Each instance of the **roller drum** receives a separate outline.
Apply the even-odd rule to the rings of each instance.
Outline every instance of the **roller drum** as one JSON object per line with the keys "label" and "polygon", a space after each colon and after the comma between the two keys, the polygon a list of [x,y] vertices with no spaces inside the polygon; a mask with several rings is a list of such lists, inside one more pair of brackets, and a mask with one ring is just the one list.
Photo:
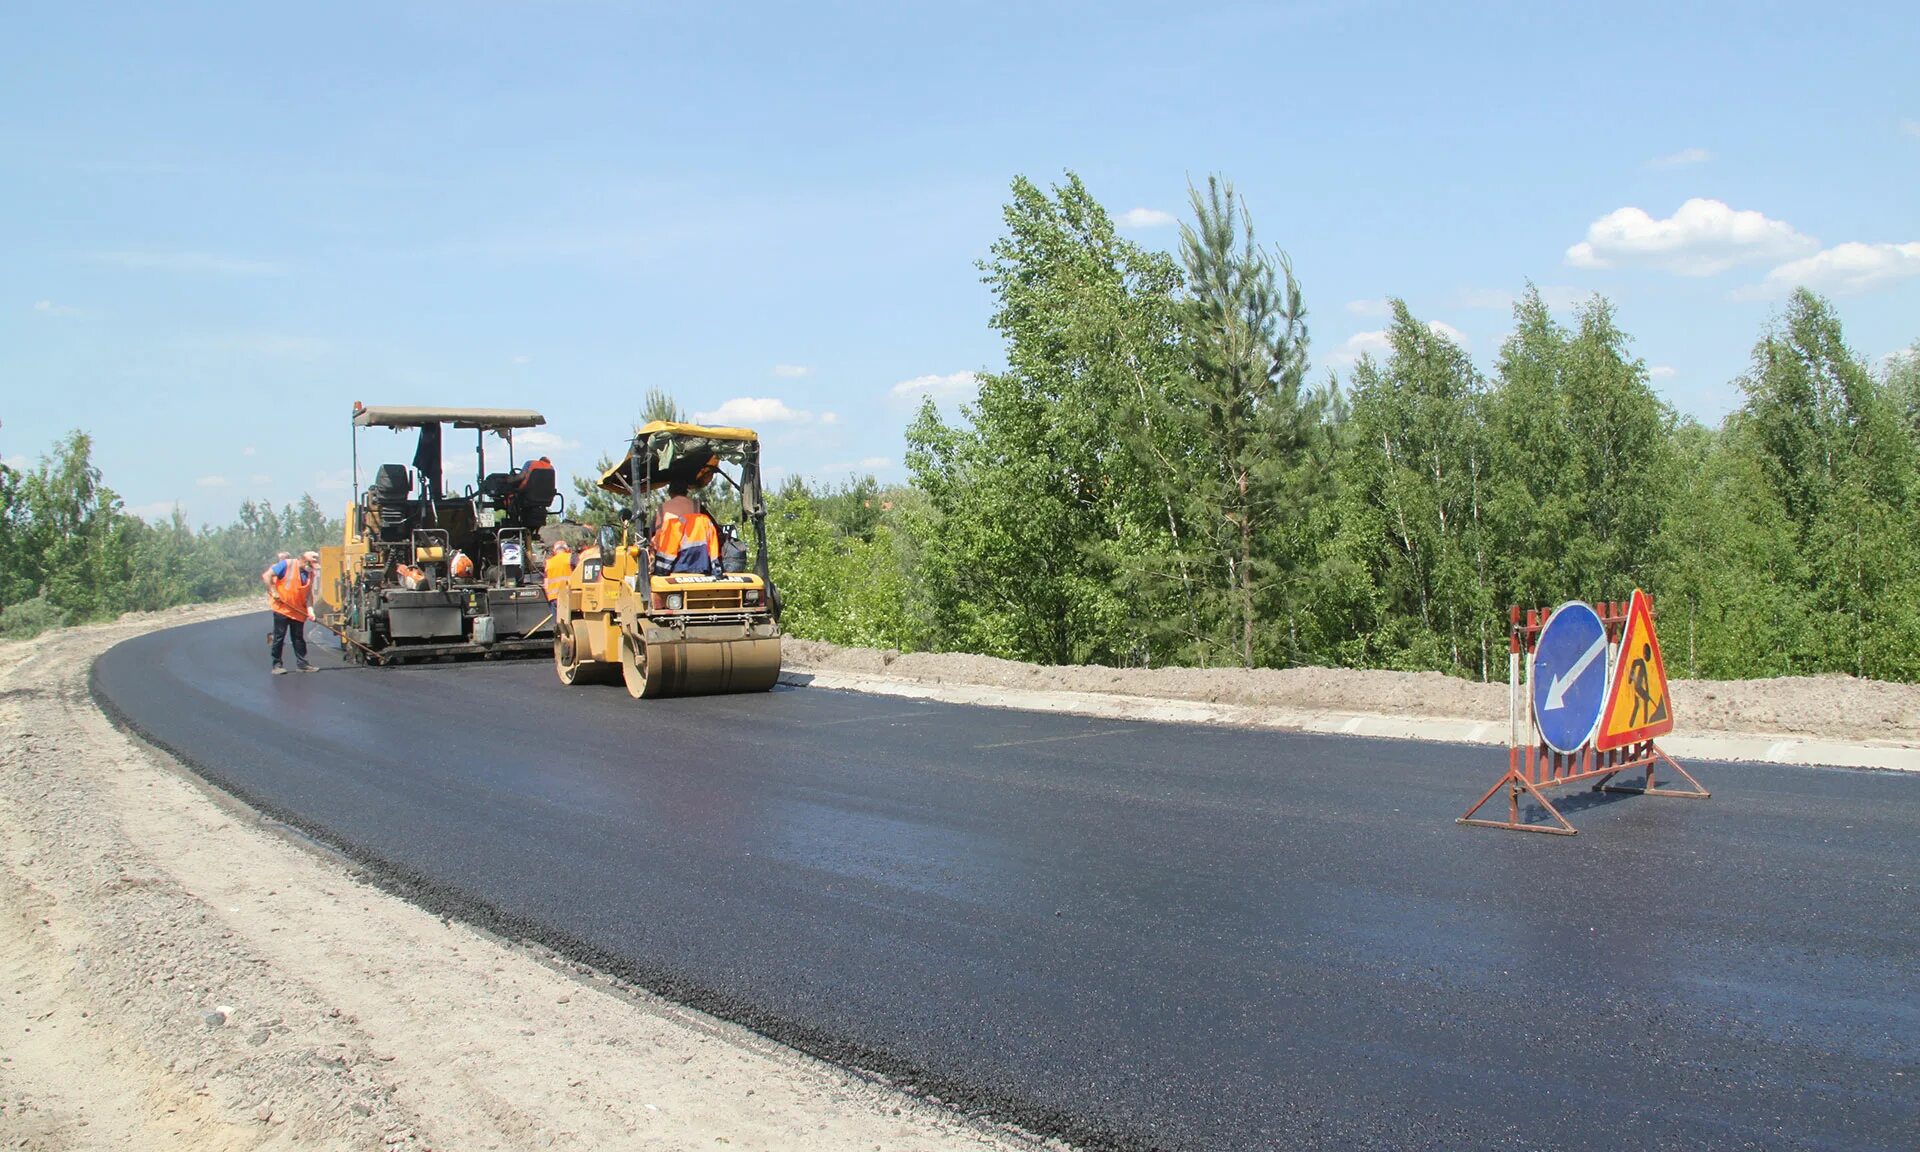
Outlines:
{"label": "roller drum", "polygon": [[630,635],[622,637],[624,681],[631,696],[642,698],[758,692],[770,690],[777,681],[781,663],[781,637],[703,638],[696,634],[637,641]]}

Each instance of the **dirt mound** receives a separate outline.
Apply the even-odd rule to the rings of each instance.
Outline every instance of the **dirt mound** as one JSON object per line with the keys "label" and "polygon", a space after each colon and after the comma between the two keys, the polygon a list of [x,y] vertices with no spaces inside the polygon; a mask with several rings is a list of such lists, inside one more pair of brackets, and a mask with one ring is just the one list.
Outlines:
{"label": "dirt mound", "polygon": [[[959,653],[904,653],[788,638],[784,658],[790,667],[893,677],[926,683],[1110,694],[1243,706],[1503,722],[1507,711],[1507,684],[1468,681],[1438,673],[1305,667],[1286,669],[1129,669],[1094,666],[1047,666]],[[1687,732],[1774,733],[1829,739],[1911,740],[1920,734],[1920,686],[1831,676],[1742,681],[1673,681],[1671,687],[1676,714]]]}

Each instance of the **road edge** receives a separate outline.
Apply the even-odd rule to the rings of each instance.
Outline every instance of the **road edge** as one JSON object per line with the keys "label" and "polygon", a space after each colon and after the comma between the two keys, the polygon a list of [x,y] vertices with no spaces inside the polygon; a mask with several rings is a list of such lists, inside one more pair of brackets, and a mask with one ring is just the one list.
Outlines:
{"label": "road edge", "polygon": [[[1293,732],[1500,747],[1507,742],[1506,723],[1457,718],[1393,716],[1369,713],[1303,710],[1100,693],[1015,688],[966,683],[938,682],[789,665],[780,672],[780,684],[1014,710],[1153,722],[1264,728]],[[1662,738],[1660,745],[1673,756],[1691,760],[1756,763],[1920,773],[1920,747],[1886,742],[1831,741],[1786,734],[1719,733]]]}

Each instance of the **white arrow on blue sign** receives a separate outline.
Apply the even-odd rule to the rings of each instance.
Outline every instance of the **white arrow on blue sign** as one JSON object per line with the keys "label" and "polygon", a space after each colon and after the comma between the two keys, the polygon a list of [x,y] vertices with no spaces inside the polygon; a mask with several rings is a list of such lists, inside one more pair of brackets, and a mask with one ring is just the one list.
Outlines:
{"label": "white arrow on blue sign", "polygon": [[1538,638],[1532,658],[1529,683],[1536,722],[1547,746],[1564,753],[1576,753],[1594,735],[1605,700],[1608,670],[1606,632],[1596,612],[1586,603],[1571,601],[1556,609]]}

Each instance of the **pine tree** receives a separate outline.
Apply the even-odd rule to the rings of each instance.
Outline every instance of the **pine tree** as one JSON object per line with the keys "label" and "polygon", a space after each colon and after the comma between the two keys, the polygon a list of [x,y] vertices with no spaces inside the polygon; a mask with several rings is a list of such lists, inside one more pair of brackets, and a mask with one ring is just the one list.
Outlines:
{"label": "pine tree", "polygon": [[1326,397],[1306,385],[1308,335],[1301,289],[1284,253],[1261,246],[1232,184],[1210,176],[1205,193],[1189,188],[1194,220],[1181,227],[1181,252],[1187,286],[1177,314],[1190,365],[1186,378],[1143,413],[1140,438],[1177,444],[1156,472],[1164,493],[1177,494],[1181,507],[1170,523],[1190,525],[1175,551],[1183,570],[1201,573],[1200,616],[1221,625],[1219,639],[1234,664],[1299,661],[1298,625],[1279,633],[1262,624],[1298,618],[1308,607],[1303,590],[1317,550],[1306,529],[1311,501],[1325,488],[1327,453],[1318,450],[1325,435]]}

